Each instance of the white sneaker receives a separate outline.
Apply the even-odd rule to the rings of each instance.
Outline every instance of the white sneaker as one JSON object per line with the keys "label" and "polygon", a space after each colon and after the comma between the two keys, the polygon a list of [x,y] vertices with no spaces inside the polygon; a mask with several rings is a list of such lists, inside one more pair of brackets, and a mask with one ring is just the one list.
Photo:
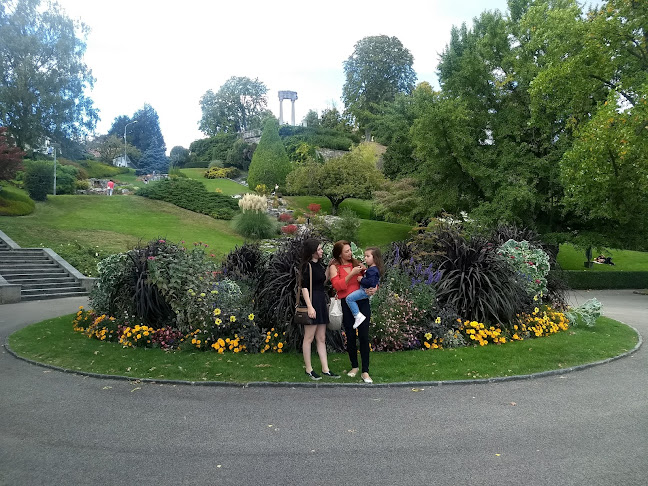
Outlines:
{"label": "white sneaker", "polygon": [[353,325],[353,329],[357,329],[366,318],[360,311],[356,316],[355,319],[355,321]]}

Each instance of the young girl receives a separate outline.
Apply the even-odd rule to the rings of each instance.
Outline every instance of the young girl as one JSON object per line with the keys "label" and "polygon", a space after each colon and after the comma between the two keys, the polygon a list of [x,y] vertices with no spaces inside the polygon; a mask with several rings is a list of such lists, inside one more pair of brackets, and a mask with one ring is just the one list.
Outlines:
{"label": "young girl", "polygon": [[380,250],[376,247],[369,247],[364,251],[365,264],[368,268],[364,272],[364,276],[357,276],[360,283],[360,289],[353,292],[346,297],[346,302],[354,316],[355,320],[352,328],[357,329],[366,318],[359,310],[358,304],[355,302],[369,297],[364,289],[377,287],[379,282],[380,276],[383,271],[383,262]]}

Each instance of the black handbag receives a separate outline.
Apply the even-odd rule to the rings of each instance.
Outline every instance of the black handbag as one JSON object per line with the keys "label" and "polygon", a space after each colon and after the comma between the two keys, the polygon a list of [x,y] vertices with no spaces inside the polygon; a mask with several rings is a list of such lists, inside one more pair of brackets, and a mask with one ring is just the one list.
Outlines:
{"label": "black handbag", "polygon": [[[293,320],[294,324],[299,325],[308,325],[313,323],[313,321],[308,315],[308,309],[306,305],[300,305],[301,276],[300,274],[299,284],[298,286],[296,300],[297,304],[295,310],[295,314]],[[312,299],[312,268],[309,263],[309,275],[310,279],[309,290],[309,294]]]}

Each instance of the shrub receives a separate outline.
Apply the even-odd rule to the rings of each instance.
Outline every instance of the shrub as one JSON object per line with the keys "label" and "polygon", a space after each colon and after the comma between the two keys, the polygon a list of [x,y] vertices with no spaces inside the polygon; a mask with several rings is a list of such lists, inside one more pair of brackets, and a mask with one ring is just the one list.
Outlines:
{"label": "shrub", "polygon": [[240,171],[235,168],[226,168],[212,167],[205,172],[204,177],[208,179],[225,178],[234,178],[240,176]]}
{"label": "shrub", "polygon": [[238,201],[238,205],[243,212],[253,211],[260,212],[265,212],[267,209],[267,200],[266,196],[247,193]]}
{"label": "shrub", "polygon": [[238,246],[227,255],[224,260],[222,266],[224,274],[233,278],[251,281],[256,283],[257,279],[263,271],[267,262],[265,255],[261,250],[258,244],[246,243],[240,247]]}
{"label": "shrub", "polygon": [[339,218],[334,220],[328,227],[328,235],[332,241],[337,241],[343,239],[350,241],[357,241],[358,237],[358,231],[360,227],[360,221],[355,212],[344,208],[340,214]]}
{"label": "shrub", "polygon": [[311,203],[308,205],[308,209],[311,213],[315,214],[319,213],[321,209],[321,205],[316,203]]}
{"label": "shrub", "polygon": [[90,187],[90,183],[86,180],[78,180],[76,181],[75,182],[75,190],[88,190]]}
{"label": "shrub", "polygon": [[528,308],[530,300],[525,290],[519,283],[514,272],[505,259],[498,255],[493,245],[485,238],[478,236],[467,239],[455,228],[446,225],[437,227],[435,231],[437,252],[433,260],[436,268],[443,273],[437,287],[437,300],[440,306],[450,308],[466,319],[491,324],[507,324],[514,321],[516,315]]}
{"label": "shrub", "polygon": [[550,270],[549,263],[549,257],[543,250],[531,248],[527,241],[517,241],[510,239],[497,249],[498,255],[503,256],[519,276],[520,283],[531,297],[544,295],[547,291],[547,281],[546,277]]}
{"label": "shrub", "polygon": [[35,208],[35,203],[29,196],[19,189],[6,185],[0,185],[0,216],[21,216],[31,214]]}
{"label": "shrub", "polygon": [[[648,288],[648,272],[644,271],[620,272],[607,272],[588,270],[565,270],[562,274],[566,281],[568,286],[574,289],[639,289]],[[550,274],[550,278],[559,274],[559,273],[553,270]]]}
{"label": "shrub", "polygon": [[291,222],[293,219],[292,214],[288,213],[282,213],[278,216],[278,220],[285,223],[287,222]]}
{"label": "shrub", "polygon": [[295,224],[290,224],[281,227],[281,232],[285,234],[295,234],[298,228]]}
{"label": "shrub", "polygon": [[48,193],[52,193],[54,180],[53,169],[53,163],[45,161],[30,161],[25,164],[25,171],[23,180],[24,186],[33,200],[38,201],[45,201]]}
{"label": "shrub", "polygon": [[277,234],[277,224],[264,212],[249,210],[245,210],[235,216],[232,222],[234,230],[246,238],[261,239],[271,238]]}
{"label": "shrub", "polygon": [[217,219],[231,219],[235,213],[238,203],[232,198],[218,193],[208,192],[204,185],[199,181],[188,179],[170,179],[166,180],[151,182],[145,186],[138,189],[136,195],[169,202],[183,208],[196,212],[209,215]]}

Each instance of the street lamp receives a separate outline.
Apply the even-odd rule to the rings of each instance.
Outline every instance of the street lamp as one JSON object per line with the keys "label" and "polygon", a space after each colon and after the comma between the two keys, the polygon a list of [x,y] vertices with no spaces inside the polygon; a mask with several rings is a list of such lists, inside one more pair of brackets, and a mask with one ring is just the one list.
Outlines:
{"label": "street lamp", "polygon": [[129,125],[134,124],[138,122],[138,120],[135,120],[135,121],[127,123],[124,128],[124,154],[123,161],[125,165],[126,163],[126,148],[127,144],[126,139],[126,130]]}

